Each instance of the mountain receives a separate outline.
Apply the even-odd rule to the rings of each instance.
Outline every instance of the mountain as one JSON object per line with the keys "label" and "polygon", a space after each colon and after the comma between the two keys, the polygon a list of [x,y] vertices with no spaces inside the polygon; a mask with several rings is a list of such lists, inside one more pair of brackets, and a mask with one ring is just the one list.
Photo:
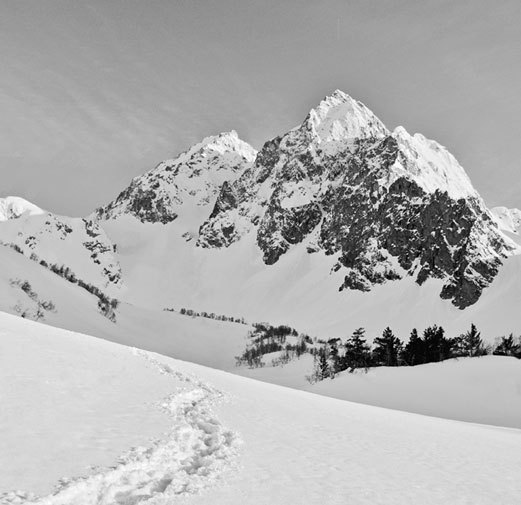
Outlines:
{"label": "mountain", "polygon": [[[459,334],[475,321],[490,341],[498,335],[518,330],[517,308],[521,300],[519,282],[521,255],[513,233],[502,230],[456,159],[441,145],[418,134],[410,135],[402,126],[390,131],[369,108],[338,90],[309,112],[302,124],[265,143],[258,153],[233,131],[205,138],[184,152],[136,178],[115,199],[83,220],[46,213],[15,212],[21,217],[0,223],[0,241],[46,268],[52,264],[66,270],[69,279],[79,279],[101,291],[101,308],[115,298],[120,302],[121,321],[103,328],[103,336],[118,341],[139,341],[144,326],[128,315],[133,310],[151,325],[155,317],[162,322],[155,327],[159,339],[166,338],[168,323],[162,312],[164,308],[186,308],[277,324],[286,323],[303,331],[326,338],[343,335],[362,325],[373,336],[389,325],[404,339],[412,329],[441,323],[449,333]],[[144,344],[155,350],[164,345],[151,340]]]}
{"label": "mountain", "polygon": [[223,185],[212,213],[201,227],[198,246],[218,248],[227,247],[248,233],[254,233],[266,265],[274,264],[291,248],[309,238],[308,252],[332,257],[331,269],[342,271],[344,278],[338,289],[370,291],[373,286],[411,276],[421,285],[429,278],[441,279],[443,283],[440,296],[462,309],[476,302],[498,273],[502,260],[514,252],[515,247],[502,233],[463,169],[445,148],[419,134],[411,136],[401,126],[390,133],[368,108],[339,90],[310,112],[302,125],[265,144],[254,162],[237,180]]}
{"label": "mountain", "polygon": [[212,201],[223,182],[235,179],[255,159],[256,151],[249,145],[239,139],[235,130],[215,136],[208,137],[173,159],[164,161],[152,170],[132,180],[131,184],[110,204],[97,210],[96,214],[99,219],[112,219],[125,214],[130,214],[144,223],[168,223],[174,221],[184,205],[205,205]]}

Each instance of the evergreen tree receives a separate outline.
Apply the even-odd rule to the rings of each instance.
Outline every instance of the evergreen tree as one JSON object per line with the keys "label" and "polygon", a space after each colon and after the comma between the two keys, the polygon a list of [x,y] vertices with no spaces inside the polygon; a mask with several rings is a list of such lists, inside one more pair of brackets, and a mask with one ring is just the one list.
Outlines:
{"label": "evergreen tree", "polygon": [[471,324],[470,330],[463,334],[457,339],[456,344],[458,354],[462,356],[468,356],[470,357],[481,356],[486,353],[486,351],[480,334],[474,324]]}
{"label": "evergreen tree", "polygon": [[365,328],[358,328],[349,339],[348,339],[345,344],[344,369],[349,369],[353,371],[357,368],[368,368],[371,363],[371,358],[370,349],[365,338]]}
{"label": "evergreen tree", "polygon": [[424,341],[420,338],[416,329],[414,328],[411,332],[410,336],[409,341],[406,345],[402,353],[402,359],[406,365],[412,366],[420,364],[425,363],[425,348]]}
{"label": "evergreen tree", "polygon": [[502,336],[499,342],[493,352],[494,355],[509,356],[513,356],[521,359],[521,337],[518,344],[515,341],[514,335],[511,333],[508,337]]}
{"label": "evergreen tree", "polygon": [[382,337],[376,337],[374,341],[375,347],[372,354],[374,364],[386,366],[398,366],[399,356],[400,350],[402,346],[402,342],[396,337],[394,335],[391,329],[388,326],[383,332]]}
{"label": "evergreen tree", "polygon": [[445,338],[444,333],[444,329],[440,326],[434,325],[424,330],[423,338],[425,349],[425,363],[442,361],[451,357],[451,352],[454,342],[450,339]]}

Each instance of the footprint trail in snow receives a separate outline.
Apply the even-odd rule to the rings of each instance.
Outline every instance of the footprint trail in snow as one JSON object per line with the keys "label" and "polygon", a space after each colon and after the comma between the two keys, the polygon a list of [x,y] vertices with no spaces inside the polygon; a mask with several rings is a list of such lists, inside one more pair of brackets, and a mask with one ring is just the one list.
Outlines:
{"label": "footprint trail in snow", "polygon": [[223,393],[193,376],[179,372],[142,351],[133,351],[156,367],[160,373],[169,375],[177,381],[183,383],[183,387],[162,401],[160,407],[172,420],[172,426],[169,432],[150,446],[134,448],[122,456],[114,467],[101,469],[89,477],[62,480],[54,492],[47,496],[41,497],[17,491],[7,493],[0,497],[0,505],[132,505],[137,504],[160,505],[172,502],[172,497],[198,493],[219,479],[226,470],[234,467],[239,443],[238,435],[225,429],[212,413],[212,407],[225,398]]}

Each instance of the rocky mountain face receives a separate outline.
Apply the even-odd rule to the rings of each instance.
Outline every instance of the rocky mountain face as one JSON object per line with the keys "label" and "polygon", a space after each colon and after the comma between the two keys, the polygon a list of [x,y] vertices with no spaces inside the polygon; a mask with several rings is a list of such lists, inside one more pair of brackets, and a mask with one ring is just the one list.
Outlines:
{"label": "rocky mountain face", "polygon": [[303,124],[283,135],[267,142],[258,154],[253,165],[247,166],[237,179],[223,183],[211,214],[201,226],[197,246],[209,248],[228,247],[248,233],[254,233],[266,265],[271,265],[296,244],[305,243],[308,252],[332,257],[332,270],[346,272],[339,289],[370,290],[375,285],[412,275],[420,286],[429,278],[442,279],[443,285],[440,296],[462,309],[476,302],[497,274],[503,259],[514,251],[515,245],[504,236],[460,165],[445,148],[419,134],[410,135],[401,126],[391,133],[368,108],[339,90],[310,112]]}
{"label": "rocky mountain face", "polygon": [[97,210],[95,215],[100,219],[111,219],[126,214],[132,215],[142,222],[167,224],[175,220],[182,206],[188,204],[203,206],[213,202],[223,182],[234,180],[255,159],[256,151],[249,145],[239,139],[235,130],[206,138],[176,158],[162,162],[152,170],[133,179],[130,185],[110,204]]}

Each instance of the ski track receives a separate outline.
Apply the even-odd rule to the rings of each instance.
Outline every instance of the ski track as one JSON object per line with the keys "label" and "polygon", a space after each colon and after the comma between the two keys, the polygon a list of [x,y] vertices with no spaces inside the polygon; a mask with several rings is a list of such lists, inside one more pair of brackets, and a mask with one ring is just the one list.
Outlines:
{"label": "ski track", "polygon": [[173,497],[199,493],[222,478],[223,474],[235,468],[240,439],[237,434],[224,428],[212,412],[212,407],[228,398],[224,393],[201,381],[196,376],[182,373],[156,359],[146,352],[134,349],[134,354],[141,357],[157,369],[159,373],[168,375],[185,385],[163,400],[158,407],[172,419],[172,427],[166,436],[153,442],[151,446],[133,448],[119,458],[116,466],[94,470],[95,474],[85,477],[60,480],[54,492],[48,496],[42,497],[20,491],[13,491],[0,495],[0,505],[132,505],[137,504],[162,505],[171,504]]}

